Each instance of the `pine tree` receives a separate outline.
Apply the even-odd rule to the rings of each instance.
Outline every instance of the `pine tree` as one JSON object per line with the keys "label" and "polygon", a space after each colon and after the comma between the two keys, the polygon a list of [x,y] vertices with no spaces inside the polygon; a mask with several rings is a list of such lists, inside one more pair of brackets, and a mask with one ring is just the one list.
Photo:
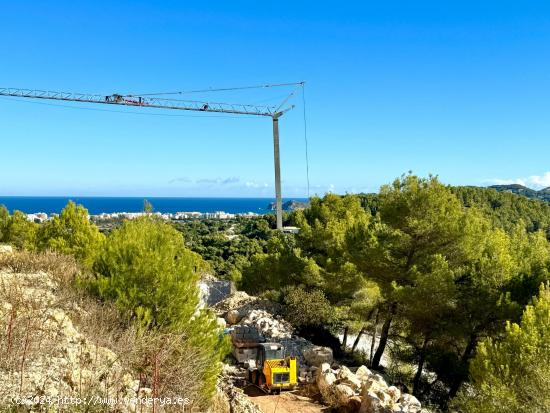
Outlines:
{"label": "pine tree", "polygon": [[465,412],[472,413],[541,413],[550,411],[550,284],[541,286],[539,296],[533,300],[533,303],[525,308],[520,324],[508,323],[502,340],[487,338],[478,345],[477,353],[470,366],[473,387],[473,391],[463,391],[456,404]]}
{"label": "pine tree", "polygon": [[200,371],[197,371],[197,382],[202,384],[202,392],[206,398],[214,391],[222,357],[227,349],[224,340],[220,340],[220,332],[214,316],[207,310],[199,310],[199,296],[198,283],[201,271],[205,269],[206,265],[199,255],[187,249],[184,244],[182,235],[170,225],[153,216],[149,215],[133,220],[124,222],[122,226],[112,232],[106,242],[105,247],[94,268],[99,275],[95,284],[96,291],[104,298],[113,300],[122,311],[132,316],[143,334],[148,334],[155,331],[161,334],[182,334],[185,338],[185,346],[180,346],[172,349],[172,359],[181,359],[181,353],[187,346],[196,350],[202,360]]}
{"label": "pine tree", "polygon": [[74,255],[77,259],[87,267],[91,267],[100,251],[104,241],[104,235],[100,233],[96,225],[89,221],[88,210],[81,205],[77,205],[70,200],[59,216],[55,216],[49,221],[43,224],[38,233],[38,242],[40,250],[49,249],[57,251],[61,253]]}

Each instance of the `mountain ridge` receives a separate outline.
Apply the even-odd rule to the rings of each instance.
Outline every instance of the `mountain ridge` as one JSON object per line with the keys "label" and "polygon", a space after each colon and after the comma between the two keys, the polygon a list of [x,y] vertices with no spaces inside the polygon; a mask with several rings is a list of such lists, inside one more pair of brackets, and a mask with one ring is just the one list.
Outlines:
{"label": "mountain ridge", "polygon": [[532,199],[536,199],[548,202],[550,202],[550,187],[547,187],[540,190],[536,190],[525,186],[520,184],[507,184],[503,185],[492,185],[487,188],[494,189],[499,192],[509,192],[527,197]]}

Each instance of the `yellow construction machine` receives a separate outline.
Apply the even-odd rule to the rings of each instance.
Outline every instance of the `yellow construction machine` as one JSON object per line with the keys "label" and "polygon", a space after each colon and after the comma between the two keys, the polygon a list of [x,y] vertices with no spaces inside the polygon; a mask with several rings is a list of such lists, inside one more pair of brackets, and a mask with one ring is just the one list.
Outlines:
{"label": "yellow construction machine", "polygon": [[247,369],[248,381],[270,392],[279,392],[284,389],[293,389],[297,383],[297,362],[295,357],[285,356],[283,344],[266,342],[265,340],[254,327],[242,326],[235,326],[231,334],[233,346],[233,354],[239,363],[243,364]]}

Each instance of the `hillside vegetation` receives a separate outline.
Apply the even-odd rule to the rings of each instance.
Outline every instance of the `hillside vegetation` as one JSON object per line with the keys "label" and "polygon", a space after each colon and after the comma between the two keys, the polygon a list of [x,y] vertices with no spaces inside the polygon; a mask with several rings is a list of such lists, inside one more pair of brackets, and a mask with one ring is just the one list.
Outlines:
{"label": "hillside vegetation", "polygon": [[[10,310],[2,315],[1,343],[3,352],[9,356],[2,367],[7,375],[19,378],[21,384],[8,391],[9,396],[34,394],[38,389],[23,386],[28,381],[23,374],[25,364],[40,365],[40,361],[59,358],[54,340],[51,354],[35,330],[61,311],[68,315],[69,321],[58,326],[63,332],[72,327],[72,320],[82,319],[78,326],[84,335],[77,331],[66,340],[90,343],[69,347],[75,353],[75,371],[85,369],[86,384],[73,378],[60,380],[64,375],[51,373],[57,378],[50,388],[57,395],[93,393],[97,396],[123,396],[121,380],[129,382],[134,396],[142,389],[147,389],[146,397],[188,397],[194,407],[207,409],[215,395],[217,378],[221,370],[221,361],[227,351],[227,343],[220,336],[220,329],[213,314],[208,310],[199,309],[198,282],[201,272],[208,266],[199,256],[186,248],[178,231],[152,216],[126,222],[106,237],[89,221],[85,208],[69,203],[60,216],[40,226],[23,220],[20,213],[1,214],[2,241],[20,247],[21,252],[1,256],[0,269],[7,271],[3,278],[4,304]],[[89,367],[82,365],[101,348],[115,351],[117,362],[125,376],[111,378],[97,371],[95,364]],[[28,288],[40,289],[43,283],[52,297],[46,301],[26,300]],[[9,280],[24,281],[28,272],[34,285],[7,284]],[[82,311],[69,311],[73,304],[82,306]],[[91,383],[101,387],[102,392],[95,391]],[[111,407],[103,406],[100,411],[111,411]],[[64,314],[55,317],[64,323]],[[101,383],[106,379],[112,389]],[[109,313],[107,318],[93,318]],[[181,405],[171,407],[181,411]],[[74,262],[68,268],[65,262]]]}
{"label": "hillside vegetation", "polygon": [[[233,280],[245,291],[279,302],[286,317],[304,338],[332,347],[336,356],[380,371],[427,404],[448,411],[506,411],[501,406],[533,406],[532,412],[546,411],[546,371],[550,370],[545,313],[550,266],[550,205],[512,193],[473,187],[448,187],[434,177],[422,178],[406,175],[381,188],[379,194],[313,197],[308,208],[287,214],[284,221],[300,228],[298,235],[275,232],[272,216],[248,220],[218,221],[192,221],[175,224],[159,221],[150,216],[123,223],[106,235],[88,221],[85,209],[70,203],[59,217],[42,225],[29,223],[19,211],[11,215],[0,208],[0,241],[36,253],[54,251],[75,257],[81,269],[70,287],[115,309],[139,338],[151,336],[154,344],[140,369],[144,385],[165,392],[176,380],[168,366],[180,365],[192,353],[198,387],[189,390],[202,406],[209,403],[227,346],[211,314],[205,310],[197,312],[197,280],[202,271],[214,271],[219,277]],[[371,338],[370,350],[356,351],[361,336]],[[343,344],[336,338],[343,334]]]}

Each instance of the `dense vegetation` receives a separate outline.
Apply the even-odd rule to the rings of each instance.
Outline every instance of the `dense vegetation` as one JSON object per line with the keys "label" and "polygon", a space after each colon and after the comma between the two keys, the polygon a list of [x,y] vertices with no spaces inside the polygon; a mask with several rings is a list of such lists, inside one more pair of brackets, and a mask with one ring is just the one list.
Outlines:
{"label": "dense vegetation", "polygon": [[[135,350],[141,355],[135,367],[144,385],[151,387],[154,392],[161,388],[165,390],[164,396],[192,396],[198,407],[207,405],[214,392],[221,365],[220,361],[226,355],[228,348],[226,340],[222,339],[215,318],[209,310],[200,310],[198,284],[201,273],[210,269],[208,264],[197,254],[189,250],[184,244],[182,235],[170,225],[149,214],[135,220],[125,222],[105,237],[89,219],[87,209],[70,202],[59,215],[41,225],[27,221],[26,216],[20,212],[9,215],[4,207],[0,207],[0,242],[7,242],[21,249],[32,251],[52,251],[73,256],[82,264],[83,271],[75,282],[74,288],[82,288],[101,300],[112,303],[120,310],[122,324],[127,320],[139,332],[135,342],[142,343],[142,348]],[[192,366],[193,387],[177,388],[179,382],[189,383],[188,378],[177,377],[178,371],[189,371],[188,366]],[[178,367],[182,362],[187,365]]]}
{"label": "dense vegetation", "polygon": [[[113,301],[145,330],[179,331],[189,335],[188,345],[195,345],[194,337],[205,337],[205,357],[213,361],[202,370],[206,392],[211,389],[224,344],[216,339],[214,324],[207,313],[192,321],[196,303],[196,283],[200,270],[212,271],[222,278],[230,279],[250,293],[263,295],[283,304],[288,319],[306,336],[333,344],[330,337],[343,332],[345,343],[349,335],[373,337],[371,350],[358,355],[373,368],[382,369],[383,354],[391,353],[386,372],[411,389],[420,398],[445,408],[451,403],[464,411],[521,411],[522,406],[539,406],[542,412],[549,405],[546,397],[550,362],[547,352],[548,310],[548,288],[541,288],[550,278],[550,205],[507,192],[480,188],[443,186],[436,177],[420,178],[408,174],[381,188],[379,194],[313,197],[308,208],[290,213],[284,220],[301,228],[298,235],[277,233],[271,216],[231,221],[199,220],[168,224],[148,217],[124,223],[105,237],[85,217],[85,210],[70,203],[60,217],[41,225],[30,223],[21,212],[10,215],[0,207],[0,242],[8,242],[22,249],[37,250],[52,249],[75,256],[96,275],[89,286],[103,299]],[[489,406],[515,406],[499,409]]]}
{"label": "dense vegetation", "polygon": [[[268,294],[277,299],[277,291],[284,291],[281,302],[296,306],[297,301],[309,304],[300,307],[299,323],[314,324],[316,314],[324,315],[323,304],[326,299],[335,311],[331,317],[325,317],[325,326],[334,331],[368,333],[379,338],[379,344],[365,357],[373,368],[379,368],[383,354],[391,349],[391,362],[388,372],[408,385],[418,397],[445,407],[469,379],[469,368],[479,343],[489,338],[499,340],[505,330],[506,323],[518,321],[522,310],[538,292],[539,285],[547,280],[550,266],[550,248],[543,230],[549,230],[550,208],[546,204],[511,194],[477,188],[448,188],[433,177],[422,179],[412,176],[404,176],[374,195],[341,197],[333,195],[312,199],[310,208],[295,213],[292,220],[302,229],[297,236],[275,235],[268,240],[266,251],[253,256],[243,273],[242,286],[250,292]],[[422,374],[426,369],[433,374]]]}
{"label": "dense vegetation", "polygon": [[217,220],[193,220],[175,223],[175,228],[182,232],[187,247],[198,254],[208,262],[218,277],[239,282],[242,276],[242,271],[247,265],[250,257],[263,251],[267,240],[273,232],[269,218],[261,218],[255,219],[240,219],[227,221]]}

